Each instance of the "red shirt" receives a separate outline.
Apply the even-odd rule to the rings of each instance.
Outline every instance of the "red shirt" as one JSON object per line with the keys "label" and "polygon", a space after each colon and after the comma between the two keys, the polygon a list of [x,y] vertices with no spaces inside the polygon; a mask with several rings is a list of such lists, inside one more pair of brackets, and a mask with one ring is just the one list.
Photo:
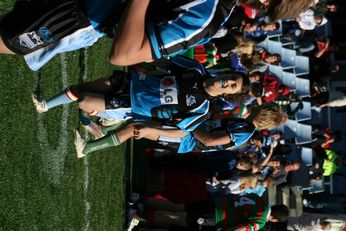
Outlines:
{"label": "red shirt", "polygon": [[247,16],[248,17],[252,19],[255,19],[256,17],[260,12],[260,10],[258,9],[251,8],[251,7],[245,4],[240,4],[239,6],[243,8],[244,10],[244,12]]}
{"label": "red shirt", "polygon": [[[262,84],[265,89],[265,93],[263,97],[261,98],[266,102],[271,102],[276,99],[279,95],[286,95],[292,90],[286,86],[283,86],[275,76],[271,76],[270,74],[266,73],[265,73],[262,80]],[[279,88],[283,88],[283,91],[281,92],[280,93]]]}

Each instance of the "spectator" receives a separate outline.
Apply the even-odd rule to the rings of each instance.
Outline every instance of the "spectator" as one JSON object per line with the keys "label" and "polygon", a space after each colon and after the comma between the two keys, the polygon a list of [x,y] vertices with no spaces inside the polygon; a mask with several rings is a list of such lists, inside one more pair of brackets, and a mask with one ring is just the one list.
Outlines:
{"label": "spectator", "polygon": [[254,53],[252,57],[251,56],[251,61],[254,65],[251,70],[248,71],[251,73],[257,71],[261,72],[265,72],[268,68],[270,64],[275,65],[275,64],[279,64],[281,60],[281,55],[279,54],[272,54],[268,52],[263,49],[257,48]]}
{"label": "spectator", "polygon": [[290,231],[329,231],[327,230],[336,231],[343,231],[346,226],[346,219],[345,215],[328,214],[314,213],[304,213],[302,216],[298,217],[289,217],[288,219],[287,230]]}
{"label": "spectator", "polygon": [[312,30],[317,26],[322,26],[327,23],[328,19],[323,16],[325,15],[321,14],[317,14],[317,16],[314,11],[310,9],[307,10],[299,14],[295,19],[298,23],[300,28],[303,30]]}
{"label": "spectator", "polygon": [[277,22],[273,22],[271,23],[263,23],[258,26],[257,30],[249,32],[245,32],[245,35],[247,39],[250,39],[258,43],[259,42],[264,41],[262,40],[266,39],[268,32],[277,30],[280,28],[280,24]]}

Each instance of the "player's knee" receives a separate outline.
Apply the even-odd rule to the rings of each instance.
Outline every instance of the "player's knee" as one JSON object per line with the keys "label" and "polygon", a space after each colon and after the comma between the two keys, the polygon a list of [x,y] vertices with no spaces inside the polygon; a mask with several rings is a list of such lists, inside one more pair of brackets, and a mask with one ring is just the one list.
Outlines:
{"label": "player's knee", "polygon": [[78,101],[78,107],[82,109],[83,107],[84,109],[85,104],[85,100],[84,102],[83,98],[79,98]]}

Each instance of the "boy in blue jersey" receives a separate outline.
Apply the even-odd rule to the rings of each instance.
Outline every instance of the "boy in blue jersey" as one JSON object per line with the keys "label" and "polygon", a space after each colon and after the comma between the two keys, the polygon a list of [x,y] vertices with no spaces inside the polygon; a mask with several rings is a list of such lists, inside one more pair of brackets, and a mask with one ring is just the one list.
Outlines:
{"label": "boy in blue jersey", "polygon": [[[129,0],[125,10],[121,4],[120,0],[111,1],[107,0],[96,1],[92,0],[71,0],[49,1],[38,0],[30,2],[21,1],[16,4],[13,10],[4,17],[0,24],[0,53],[24,55],[26,62],[32,70],[37,70],[58,53],[74,50],[93,45],[98,39],[118,26],[119,20],[116,16],[125,13],[116,32],[110,54],[110,63],[117,65],[129,65],[160,58],[180,53],[193,46],[205,43],[211,38],[228,18],[232,12],[236,0],[220,0],[192,1],[182,4],[172,4],[173,9],[166,9],[170,11],[161,13],[172,16],[159,22],[154,16],[146,20],[150,0]],[[158,4],[165,5],[157,1],[152,5]]]}
{"label": "boy in blue jersey", "polygon": [[180,135],[187,133],[193,130],[202,122],[207,119],[211,100],[224,95],[239,93],[247,90],[246,81],[240,74],[223,74],[216,77],[211,77],[200,63],[186,59],[177,57],[172,60],[171,65],[176,66],[169,69],[176,70],[168,76],[154,76],[136,72],[134,71],[130,73],[118,72],[109,79],[102,79],[86,84],[72,86],[46,102],[47,101],[39,101],[35,95],[33,98],[35,105],[39,112],[44,112],[51,108],[64,104],[68,104],[78,100],[79,107],[87,112],[94,115],[103,116],[109,112],[116,111],[125,107],[131,107],[131,113],[134,119],[145,120],[158,119],[164,122],[180,119],[177,123],[172,123],[181,131]]}
{"label": "boy in blue jersey", "polygon": [[[130,124],[119,130],[109,132],[106,136],[94,141],[85,141],[77,133],[76,145],[77,153],[79,158],[83,157],[89,153],[109,147],[116,146],[125,141],[130,137],[134,137],[138,139],[143,138],[155,141],[163,141],[178,144],[178,153],[185,153],[193,151],[201,151],[208,152],[221,150],[225,150],[239,146],[246,142],[252,135],[256,129],[272,129],[281,124],[287,121],[287,118],[278,105],[269,104],[263,104],[253,111],[247,119],[227,119],[221,120],[220,124],[215,128],[211,130],[207,130],[194,127],[190,130],[186,129],[182,129],[180,124],[169,128],[147,123],[140,123]],[[123,132],[124,128],[128,131]],[[122,139],[120,135],[124,135]]]}
{"label": "boy in blue jersey", "polygon": [[72,86],[47,101],[39,101],[36,95],[33,99],[36,107],[39,112],[44,112],[50,109],[63,104],[68,104],[78,100],[79,107],[90,114],[105,118],[115,118],[119,119],[119,114],[122,116],[124,111],[128,111],[135,120],[151,120],[152,118],[165,121],[165,120],[180,119],[181,130],[191,129],[207,118],[210,105],[210,101],[220,96],[239,93],[247,91],[248,85],[247,79],[244,79],[243,76],[235,73],[231,74],[223,74],[216,77],[211,77],[202,64],[186,58],[180,57],[176,57],[171,59],[167,69],[171,70],[169,75],[156,76],[135,71],[125,72],[117,71],[109,78],[100,79],[92,82]]}
{"label": "boy in blue jersey", "polygon": [[[108,0],[97,1],[93,0],[66,0],[52,1],[36,0],[34,1],[18,1],[12,11],[3,17],[0,23],[0,54],[16,54],[23,55],[30,69],[37,70],[57,54],[82,48],[93,45],[99,38],[105,35],[105,25],[113,26],[118,22],[113,15],[119,15],[123,10],[115,11],[121,8],[121,0],[112,1]],[[168,14],[174,12],[173,16],[162,21],[146,21],[149,0],[129,0],[128,4],[116,33],[110,53],[110,63],[117,65],[129,65],[160,58],[180,53],[190,47],[208,42],[217,32],[232,14],[236,0],[220,0],[190,1],[171,10]],[[268,8],[274,20],[282,16],[276,12],[295,15],[291,10],[302,12],[314,0],[295,0],[287,1],[283,0],[276,3],[272,6],[270,2]],[[295,8],[282,9],[281,7],[291,5],[295,4]]]}

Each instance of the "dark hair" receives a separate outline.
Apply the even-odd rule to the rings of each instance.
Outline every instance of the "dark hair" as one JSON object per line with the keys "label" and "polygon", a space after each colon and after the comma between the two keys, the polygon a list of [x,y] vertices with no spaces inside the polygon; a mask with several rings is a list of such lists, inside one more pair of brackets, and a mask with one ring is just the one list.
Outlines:
{"label": "dark hair", "polygon": [[251,83],[250,88],[251,92],[253,95],[253,96],[257,98],[258,97],[262,97],[264,92],[265,92],[265,90],[262,84],[263,83],[255,82],[253,83]]}
{"label": "dark hair", "polygon": [[248,77],[243,75],[243,79],[242,88],[241,92],[244,93],[248,93],[250,88],[250,82],[248,78]]}
{"label": "dark hair", "polygon": [[274,218],[278,219],[278,222],[283,222],[287,220],[289,215],[289,211],[287,206],[285,205],[281,204],[279,205],[275,205],[271,207],[271,213],[270,215]]}
{"label": "dark hair", "polygon": [[279,30],[280,28],[280,23],[279,22],[275,22],[275,27],[276,29],[274,30]]}
{"label": "dark hair", "polygon": [[278,144],[275,148],[274,150],[275,154],[280,155],[285,155],[291,153],[292,149],[292,147],[290,145],[286,144]]}
{"label": "dark hair", "polygon": [[281,55],[277,53],[273,53],[275,54],[269,54],[272,56],[276,56],[277,58],[276,62],[270,63],[273,64],[279,64],[281,60]]}
{"label": "dark hair", "polygon": [[251,169],[255,163],[257,161],[255,160],[249,156],[241,156],[239,160],[238,159],[238,163],[242,166],[247,169]]}
{"label": "dark hair", "polygon": [[280,162],[280,166],[282,166],[286,164],[286,162],[285,158],[279,155],[274,155],[276,156],[271,157],[270,161],[279,161]]}
{"label": "dark hair", "polygon": [[254,71],[248,74],[249,78],[251,76],[257,76],[258,75],[261,80],[263,77],[263,73],[259,71]]}
{"label": "dark hair", "polygon": [[262,140],[263,139],[263,135],[262,132],[261,132],[257,130],[255,130],[255,132],[253,134],[250,138],[251,139]]}
{"label": "dark hair", "polygon": [[249,18],[246,18],[245,21],[245,23],[250,25],[251,27],[256,26],[258,26],[259,25],[258,20],[253,19]]}

